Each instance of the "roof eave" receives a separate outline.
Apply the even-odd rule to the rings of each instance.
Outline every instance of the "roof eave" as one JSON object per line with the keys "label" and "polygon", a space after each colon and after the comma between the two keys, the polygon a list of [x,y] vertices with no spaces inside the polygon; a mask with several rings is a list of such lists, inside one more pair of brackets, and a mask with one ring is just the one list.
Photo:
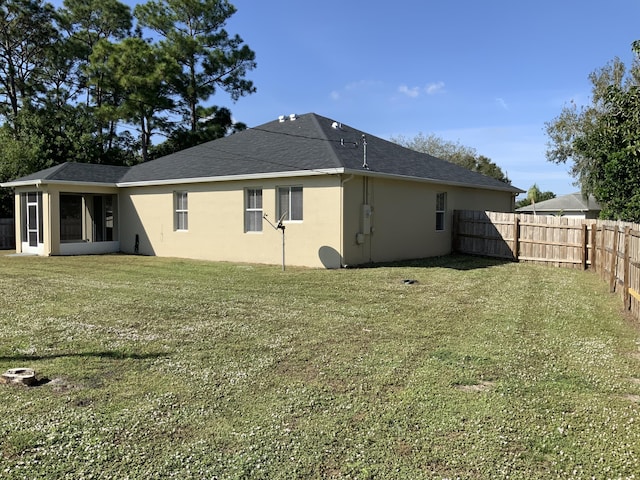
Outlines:
{"label": "roof eave", "polygon": [[368,170],[350,169],[346,169],[344,173],[375,177],[403,180],[409,180],[418,182],[470,188],[474,188],[486,190],[495,190],[509,192],[515,194],[524,193],[524,191],[522,190],[507,184],[503,187],[492,186],[476,184],[464,182],[449,181],[438,179],[405,175],[393,174]]}
{"label": "roof eave", "polygon": [[3,183],[0,184],[0,187],[8,188],[12,188],[24,186],[34,186],[38,187],[41,185],[63,185],[86,186],[116,187],[118,187],[117,183],[109,182],[98,182],[80,181],[58,180],[39,179],[37,180],[15,181]]}
{"label": "roof eave", "polygon": [[27,181],[15,181],[0,183],[0,187],[5,188],[13,188],[23,186],[38,186],[43,183],[42,182],[41,180],[31,180]]}
{"label": "roof eave", "polygon": [[237,181],[267,179],[325,175],[335,175],[344,173],[345,168],[333,168],[329,169],[321,169],[294,171],[288,171],[261,173],[237,175],[230,175],[206,177],[182,178],[127,182],[119,182],[115,185],[122,188],[131,187],[172,185],[181,184],[208,183],[230,181]]}

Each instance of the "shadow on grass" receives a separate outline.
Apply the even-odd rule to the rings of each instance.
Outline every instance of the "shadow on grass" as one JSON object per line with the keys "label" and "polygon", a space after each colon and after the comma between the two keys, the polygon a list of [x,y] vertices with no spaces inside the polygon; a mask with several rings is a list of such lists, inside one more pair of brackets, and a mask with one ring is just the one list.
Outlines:
{"label": "shadow on grass", "polygon": [[61,358],[78,357],[82,358],[85,357],[103,358],[107,359],[122,360],[128,359],[139,360],[158,358],[167,356],[167,353],[146,353],[142,354],[132,353],[128,353],[117,351],[104,351],[100,352],[90,352],[68,353],[63,353],[44,355],[18,355],[4,356],[0,355],[0,362],[7,361],[35,361]]}
{"label": "shadow on grass", "polygon": [[418,259],[389,262],[374,263],[355,266],[352,268],[371,268],[392,267],[425,268],[447,268],[464,271],[495,267],[506,264],[513,263],[512,261],[506,259],[458,254],[452,254],[450,255]]}

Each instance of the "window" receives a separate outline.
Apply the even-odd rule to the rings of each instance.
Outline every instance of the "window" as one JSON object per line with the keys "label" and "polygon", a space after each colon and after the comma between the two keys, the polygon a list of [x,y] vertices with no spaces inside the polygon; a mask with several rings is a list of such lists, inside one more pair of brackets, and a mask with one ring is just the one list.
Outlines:
{"label": "window", "polygon": [[278,190],[278,206],[277,204],[278,219],[282,218],[285,221],[303,221],[303,202],[302,187],[279,187]]}
{"label": "window", "polygon": [[69,194],[60,194],[60,242],[74,242],[83,241],[83,197],[79,195]]}
{"label": "window", "polygon": [[263,214],[262,205],[262,189],[247,189],[245,192],[245,232],[262,232],[262,227]]}
{"label": "window", "polygon": [[436,231],[443,231],[445,228],[446,201],[446,193],[445,192],[441,193],[437,193],[436,198]]}
{"label": "window", "polygon": [[175,210],[174,229],[178,231],[184,231],[188,230],[188,199],[187,192],[174,192],[174,204]]}
{"label": "window", "polygon": [[114,237],[114,195],[95,195],[93,198],[93,241],[99,242],[106,241],[113,241]]}

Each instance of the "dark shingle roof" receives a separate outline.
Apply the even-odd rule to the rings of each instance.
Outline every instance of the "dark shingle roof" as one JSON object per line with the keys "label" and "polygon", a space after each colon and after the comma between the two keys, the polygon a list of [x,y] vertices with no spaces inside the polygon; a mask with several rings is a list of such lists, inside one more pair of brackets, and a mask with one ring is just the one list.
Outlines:
{"label": "dark shingle roof", "polygon": [[20,178],[10,183],[25,183],[38,181],[63,182],[96,183],[115,185],[118,181],[129,169],[128,167],[94,164],[67,162],[49,168]]}
{"label": "dark shingle roof", "polygon": [[[119,185],[190,181],[226,177],[311,171],[334,171],[404,177],[443,183],[517,192],[521,190],[492,178],[422,153],[417,152],[318,115],[311,113],[290,119],[276,120],[148,162],[128,168],[114,166],[112,171],[101,165],[66,164],[25,177],[15,182],[33,179],[63,180],[93,182],[102,176],[101,183],[117,181]],[[368,169],[363,167],[365,158],[364,139],[366,139],[366,161]]]}
{"label": "dark shingle roof", "polygon": [[[365,133],[316,114],[304,114],[291,121],[287,116],[284,121],[276,120],[235,134],[175,153],[159,159],[132,167],[121,180],[122,184],[161,181],[179,180],[298,171],[314,171],[336,169],[417,178],[452,184],[459,184],[518,192],[522,191],[495,179],[431,156],[417,152],[380,138]],[[369,170],[363,168],[364,158],[363,135],[366,135],[366,157]]]}

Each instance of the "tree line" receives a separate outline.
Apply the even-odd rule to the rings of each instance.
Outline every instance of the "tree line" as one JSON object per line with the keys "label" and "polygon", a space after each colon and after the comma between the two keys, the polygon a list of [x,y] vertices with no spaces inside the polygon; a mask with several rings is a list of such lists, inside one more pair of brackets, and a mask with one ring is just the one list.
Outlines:
{"label": "tree line", "polygon": [[[132,8],[117,0],[65,0],[60,9],[40,0],[3,0],[0,5],[0,181],[5,181],[67,161],[132,165],[246,128],[244,124],[234,123],[229,109],[207,104],[213,95],[224,91],[234,101],[257,90],[247,78],[248,73],[256,67],[255,54],[240,36],[227,33],[226,22],[237,10],[225,0],[150,0]],[[0,199],[0,217],[12,214],[12,195],[5,191]],[[157,135],[164,141],[152,142]]]}

